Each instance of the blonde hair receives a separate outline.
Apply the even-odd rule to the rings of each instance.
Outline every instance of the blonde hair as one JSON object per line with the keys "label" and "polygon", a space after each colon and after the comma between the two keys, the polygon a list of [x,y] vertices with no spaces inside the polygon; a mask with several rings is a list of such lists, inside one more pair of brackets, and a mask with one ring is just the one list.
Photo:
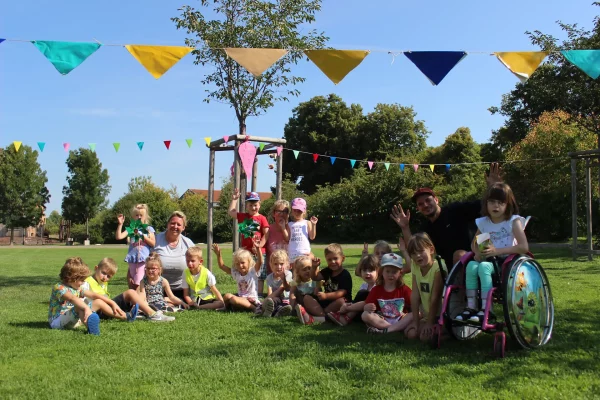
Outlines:
{"label": "blonde hair", "polygon": [[332,243],[325,247],[324,252],[325,257],[329,254],[334,254],[342,256],[344,256],[343,250],[340,244],[334,243]]}
{"label": "blonde hair", "polygon": [[140,213],[143,217],[140,219],[142,223],[147,224],[150,222],[151,218],[149,214],[149,208],[147,204],[140,203],[132,207],[131,211],[131,215],[133,218],[136,214]]}
{"label": "blonde hair", "polygon": [[278,200],[276,201],[275,201],[271,209],[271,211],[272,215],[274,211],[279,207],[283,206],[283,207],[288,209],[288,213],[290,208],[290,203],[286,200]]}
{"label": "blonde hair", "polygon": [[364,271],[377,271],[380,267],[380,262],[379,258],[372,254],[369,254],[363,257],[362,257],[358,264],[357,269],[358,274],[361,274],[363,270]]}
{"label": "blonde hair", "polygon": [[391,253],[393,252],[392,248],[388,242],[383,240],[379,240],[375,242],[374,247],[374,251],[379,248],[383,250],[382,253],[384,254]]}
{"label": "blonde hair", "polygon": [[435,247],[431,239],[427,233],[422,232],[412,235],[407,245],[407,250],[410,256],[426,249],[432,249],[434,254],[436,252]]}
{"label": "blonde hair", "polygon": [[[294,278],[295,282],[299,284],[304,282],[300,280],[300,271],[303,266],[304,263],[307,262],[311,265],[312,265],[312,260],[310,256],[300,256],[295,259],[294,264]],[[310,280],[306,282],[310,282]]]}
{"label": "blonde hair", "polygon": [[187,218],[183,212],[181,211],[175,210],[177,211],[173,211],[171,215],[169,216],[168,223],[170,223],[173,218],[176,217],[181,218],[183,221],[183,226],[186,227],[187,223]]}
{"label": "blonde hair", "polygon": [[189,248],[188,248],[185,254],[185,256],[190,257],[196,257],[200,259],[201,261],[203,255],[202,248],[199,246],[194,246]]}
{"label": "blonde hair", "polygon": [[287,251],[286,251],[282,249],[278,249],[271,253],[270,257],[269,258],[269,265],[271,265],[277,260],[281,261],[285,265],[289,265],[290,262],[289,257]]}
{"label": "blonde hair", "polygon": [[240,260],[246,259],[248,261],[250,269],[254,268],[255,264],[254,258],[252,256],[252,252],[251,254],[248,250],[241,248],[234,252],[233,255],[233,269],[238,270],[237,265],[239,265]]}
{"label": "blonde hair", "polygon": [[163,269],[162,261],[161,260],[160,255],[156,252],[151,252],[149,256],[146,258],[145,263],[147,269],[149,265],[156,265],[159,267],[160,275],[162,275]]}
{"label": "blonde hair", "polygon": [[90,275],[90,271],[87,265],[83,261],[80,257],[69,257],[65,262],[65,263],[61,269],[59,276],[62,282],[66,284],[78,281],[79,280],[83,280]]}
{"label": "blonde hair", "polygon": [[97,265],[99,269],[106,268],[112,275],[116,274],[118,267],[114,259],[108,257],[104,257]]}
{"label": "blonde hair", "polygon": [[391,265],[386,265],[381,268],[381,272],[378,276],[377,278],[376,285],[380,286],[384,285],[384,276],[383,272],[385,268],[393,268],[398,271],[399,271],[399,276],[396,282],[396,287],[398,288],[404,285],[403,278],[403,274],[402,269]]}

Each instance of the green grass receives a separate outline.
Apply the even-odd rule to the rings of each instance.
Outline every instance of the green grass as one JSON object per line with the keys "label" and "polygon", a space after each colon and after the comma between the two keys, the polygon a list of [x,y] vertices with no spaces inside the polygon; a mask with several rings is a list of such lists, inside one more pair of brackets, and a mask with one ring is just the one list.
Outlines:
{"label": "green grass", "polygon": [[[571,398],[596,398],[600,392],[600,308],[599,304],[600,268],[598,262],[572,262],[568,250],[546,250],[536,253],[549,277],[554,295],[556,314],[554,334],[549,344],[539,351],[526,351],[509,344],[506,359],[498,359],[491,355],[493,335],[483,335],[466,343],[447,339],[439,351],[422,344],[405,340],[402,335],[369,336],[361,323],[342,328],[328,324],[304,327],[295,319],[262,319],[243,313],[187,312],[178,314],[174,323],[102,321],[100,337],[87,336],[81,331],[58,331],[47,328],[48,298],[61,266],[68,256],[79,255],[91,266],[106,255],[122,261],[127,250],[120,248],[98,247],[0,248],[0,398],[231,398],[374,398]],[[126,264],[121,261],[110,292],[116,294],[125,288]],[[217,270],[217,285],[223,293],[234,290],[233,280]],[[346,268],[353,269],[358,260],[361,248],[347,249]],[[355,292],[360,283],[355,277]],[[226,262],[232,257],[228,251]]]}

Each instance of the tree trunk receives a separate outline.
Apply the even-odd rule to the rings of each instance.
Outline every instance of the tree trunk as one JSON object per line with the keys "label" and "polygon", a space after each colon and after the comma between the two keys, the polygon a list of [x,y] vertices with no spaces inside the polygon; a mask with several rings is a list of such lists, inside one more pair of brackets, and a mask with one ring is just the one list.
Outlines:
{"label": "tree trunk", "polygon": [[10,244],[11,246],[14,245],[14,227],[11,227],[10,230],[11,234],[10,232]]}
{"label": "tree trunk", "polygon": [[86,216],[86,239],[89,240],[89,220]]}

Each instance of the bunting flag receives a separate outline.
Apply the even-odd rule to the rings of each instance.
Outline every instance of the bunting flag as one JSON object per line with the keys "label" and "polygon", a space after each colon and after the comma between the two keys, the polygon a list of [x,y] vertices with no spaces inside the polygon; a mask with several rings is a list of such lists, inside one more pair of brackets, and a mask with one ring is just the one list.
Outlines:
{"label": "bunting flag", "polygon": [[413,168],[416,173],[419,167],[419,165],[417,164],[413,164]]}
{"label": "bunting flag", "polygon": [[38,146],[40,150],[40,152],[43,152],[45,147],[45,142],[37,142]]}
{"label": "bunting flag", "polygon": [[238,154],[242,163],[247,179],[251,179],[253,167],[256,155],[256,148],[248,141],[246,141],[240,145],[238,149]]}
{"label": "bunting flag", "polygon": [[445,77],[468,53],[461,51],[414,51],[412,52],[404,52],[404,54],[429,80],[434,85],[438,85]]}
{"label": "bunting flag", "polygon": [[226,136],[223,136],[224,141],[226,144],[229,140],[229,136],[225,135]]}
{"label": "bunting flag", "polygon": [[283,148],[283,146],[279,146],[276,148],[277,156],[279,157],[281,155]]}
{"label": "bunting flag", "polygon": [[369,53],[369,51],[363,50],[305,50],[304,52],[309,59],[335,84],[337,84],[350,72],[360,64]]}
{"label": "bunting flag", "polygon": [[137,145],[140,151],[142,151],[144,144],[144,142],[136,142]]}
{"label": "bunting flag", "polygon": [[209,147],[211,142],[211,137],[205,137],[204,139],[207,147]]}
{"label": "bunting flag", "polygon": [[1,43],[6,40],[4,38],[0,38],[0,43]]}
{"label": "bunting flag", "polygon": [[356,161],[356,160],[351,159],[350,162],[352,168],[354,168]]}
{"label": "bunting flag", "polygon": [[449,171],[450,167],[450,164],[446,164],[445,167],[446,167],[446,171]]}
{"label": "bunting flag", "polygon": [[91,55],[101,47],[101,44],[94,42],[72,42],[50,41],[37,41],[31,41],[36,47],[53,65],[59,73],[63,75],[67,74],[77,67]]}
{"label": "bunting flag", "polygon": [[429,166],[432,173],[434,172],[434,169],[435,165],[434,164],[430,164]]}
{"label": "bunting flag", "polygon": [[337,157],[330,156],[330,160],[332,165],[334,164],[337,158]]}
{"label": "bunting flag", "polygon": [[499,61],[515,75],[519,78],[521,82],[525,82],[534,72],[548,54],[547,52],[496,52],[495,54]]}
{"label": "bunting flag", "polygon": [[568,61],[576,66],[593,79],[597,79],[600,75],[600,50],[565,50],[560,52]]}
{"label": "bunting flag", "polygon": [[386,169],[386,170],[390,171],[389,170],[390,163],[389,162],[385,162],[384,164]]}
{"label": "bunting flag", "polygon": [[192,144],[192,139],[186,139],[186,142],[188,146],[188,148],[191,148]]}
{"label": "bunting flag", "polygon": [[293,151],[295,158],[296,159],[298,158],[299,152],[300,151],[294,150]]}
{"label": "bunting flag", "polygon": [[63,147],[66,153],[67,152],[68,152],[70,147],[70,143],[63,143]]}
{"label": "bunting flag", "polygon": [[120,147],[120,143],[116,142],[112,144],[114,145],[113,146],[116,152],[118,152]]}
{"label": "bunting flag", "polygon": [[168,151],[170,148],[171,142],[170,140],[166,140],[165,139],[164,144]]}
{"label": "bunting flag", "polygon": [[373,161],[368,161],[367,163],[370,170],[372,170],[373,165]]}
{"label": "bunting flag", "polygon": [[405,165],[404,164],[400,164],[400,167],[399,165],[401,172],[404,172]]}
{"label": "bunting flag", "polygon": [[90,149],[90,150],[95,152],[96,147],[96,143],[88,143],[88,145]]}
{"label": "bunting flag", "polygon": [[224,50],[229,57],[230,57],[256,77],[258,77],[263,73],[282,57],[288,53],[288,51],[284,49],[256,48],[225,48]]}
{"label": "bunting flag", "polygon": [[263,150],[265,146],[265,144],[263,143],[259,143],[259,151],[263,151]]}
{"label": "bunting flag", "polygon": [[316,163],[319,156],[319,155],[315,153],[311,156],[313,156],[313,160],[315,164]]}
{"label": "bunting flag", "polygon": [[13,144],[15,148],[16,152],[18,152],[22,144],[22,142],[20,141],[13,141]]}
{"label": "bunting flag", "polygon": [[125,47],[129,52],[155,79],[159,79],[164,74],[173,66],[185,56],[194,49],[189,47],[181,46],[166,46],[144,45],[126,45]]}

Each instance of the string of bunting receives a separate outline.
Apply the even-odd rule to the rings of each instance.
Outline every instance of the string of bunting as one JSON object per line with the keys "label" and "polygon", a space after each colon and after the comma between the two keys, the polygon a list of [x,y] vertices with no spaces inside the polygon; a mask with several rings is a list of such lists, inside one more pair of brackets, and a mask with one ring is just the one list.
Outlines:
{"label": "string of bunting", "polygon": [[361,217],[369,217],[377,215],[387,214],[391,213],[389,208],[381,208],[379,209],[366,212],[346,214],[330,215],[319,215],[318,218],[321,219],[344,220],[354,219]]}
{"label": "string of bunting", "polygon": [[[294,49],[251,48],[214,48],[224,52],[257,78],[290,51],[302,51],[334,84],[338,84],[372,52],[384,52],[393,57],[392,63],[398,55],[402,54],[416,66],[433,85],[438,85],[458,63],[469,54],[488,54],[494,56],[507,68],[522,81],[526,81],[551,52],[538,51],[498,52],[435,51],[350,50],[328,49],[312,50]],[[60,74],[65,75],[71,72],[102,47],[107,46],[123,47],[157,80],[184,57],[195,49],[187,46],[174,46],[127,44],[103,44],[97,40],[90,42],[6,39],[0,38],[0,42],[23,42],[33,44],[57,70]],[[584,50],[565,50],[558,52],[569,62],[576,66],[593,79],[600,77],[600,50],[594,49]]]}

